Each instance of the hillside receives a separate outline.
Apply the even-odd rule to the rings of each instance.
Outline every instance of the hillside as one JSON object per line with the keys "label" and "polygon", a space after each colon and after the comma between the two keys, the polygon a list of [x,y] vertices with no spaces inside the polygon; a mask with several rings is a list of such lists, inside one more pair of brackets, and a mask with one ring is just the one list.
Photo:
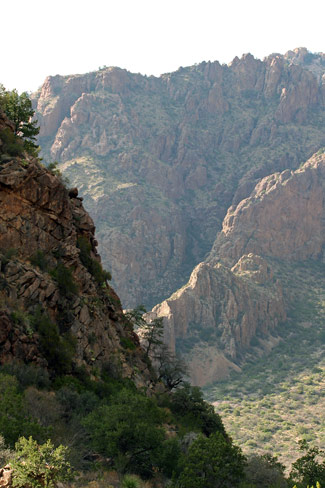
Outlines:
{"label": "hillside", "polygon": [[[173,373],[172,356],[164,359],[165,374],[155,370],[134,329],[135,317],[123,313],[119,298],[109,284],[110,274],[101,267],[93,221],[84,209],[76,188],[67,189],[58,170],[52,165],[45,167],[35,155],[35,148],[25,145],[24,136],[14,131],[14,125],[0,109],[0,397],[0,486],[5,488],[33,486],[53,486],[58,481],[72,482],[71,470],[78,475],[77,486],[93,486],[99,476],[110,486],[125,488],[129,474],[136,486],[153,479],[151,486],[163,486],[174,476],[181,479],[188,456],[189,444],[205,442],[227,452],[231,462],[238,463],[238,472],[234,477],[228,469],[226,474],[238,484],[243,475],[244,457],[226,433],[220,417],[204,399],[200,391],[185,384],[176,391],[165,379]],[[5,98],[0,98],[1,106],[7,108]]]}
{"label": "hillside", "polygon": [[[61,374],[83,369],[91,373],[105,364],[113,368],[119,368],[123,376],[132,378],[143,387],[150,377],[140,346],[125,320],[118,297],[107,283],[107,275],[102,268],[96,246],[94,223],[84,209],[76,188],[68,192],[56,170],[48,170],[35,158],[25,154],[14,155],[19,144],[19,139],[15,147],[6,148],[4,140],[5,131],[12,130],[11,124],[1,112],[0,119],[1,142],[0,147],[0,204],[1,208],[0,223],[0,320],[1,324],[0,345],[0,364],[18,360],[31,362]],[[139,353],[130,355],[128,349],[123,347],[123,341],[132,343]]]}
{"label": "hillside", "polygon": [[248,54],[226,66],[215,62],[203,63],[155,78],[133,74],[118,68],[106,68],[82,75],[48,77],[39,91],[32,96],[41,129],[39,140],[45,156],[59,161],[61,170],[80,191],[97,227],[97,234],[104,265],[112,271],[113,282],[125,308],[143,303],[148,307],[160,302],[185,283],[194,267],[205,259],[211,248],[229,206],[236,205],[250,194],[260,178],[278,171],[296,168],[325,144],[324,128],[324,54],[311,54],[304,47],[283,55],[273,54],[261,61]]}
{"label": "hillside", "polygon": [[[195,268],[188,283],[169,298],[153,309],[153,314],[164,318],[166,326],[166,339],[172,348],[180,350],[188,360],[192,371],[191,377],[195,383],[201,385],[226,377],[231,369],[237,370],[255,350],[255,355],[269,352],[280,341],[279,332],[286,330],[287,318],[295,306],[305,301],[310,292],[307,276],[312,273],[315,265],[322,266],[324,241],[324,186],[325,154],[320,151],[297,170],[275,173],[262,179],[248,197],[235,206],[230,207],[224,220],[222,230],[218,235],[208,259]],[[297,290],[295,280],[282,275],[281,270],[289,268],[293,277],[297,267],[306,262],[306,283],[301,279]],[[305,320],[298,313],[296,319],[301,324]],[[208,360],[209,368],[205,368]]]}

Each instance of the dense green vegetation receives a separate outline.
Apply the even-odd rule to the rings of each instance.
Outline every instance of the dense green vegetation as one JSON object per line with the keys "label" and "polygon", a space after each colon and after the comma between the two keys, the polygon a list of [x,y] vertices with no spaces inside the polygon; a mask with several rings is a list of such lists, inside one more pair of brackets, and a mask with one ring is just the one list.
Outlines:
{"label": "dense green vegetation", "polygon": [[37,155],[39,148],[35,141],[39,131],[36,120],[33,120],[34,112],[31,101],[26,91],[19,95],[17,90],[8,91],[0,83],[0,109],[4,111],[10,120],[14,125],[14,134],[7,130],[1,135],[2,139],[4,136],[8,152],[12,155],[20,155],[19,147],[21,147],[18,140],[21,140],[23,148],[32,155]]}
{"label": "dense green vegetation", "polygon": [[[0,459],[12,460],[13,466],[22,466],[17,472],[16,486],[22,486],[35,470],[32,465],[37,465],[37,480],[30,483],[32,487],[52,486],[52,481],[70,476],[70,467],[74,470],[93,470],[96,466],[102,470],[115,469],[122,477],[128,473],[137,474],[140,478],[128,478],[138,487],[141,479],[171,480],[174,488],[245,487],[290,487],[297,483],[301,487],[325,481],[325,466],[324,453],[317,447],[309,448],[305,441],[300,446],[303,454],[294,464],[288,480],[284,474],[284,467],[272,456],[254,456],[245,458],[240,448],[234,445],[226,433],[220,418],[209,404],[205,402],[199,389],[186,384],[172,392],[167,391],[148,397],[144,392],[137,390],[130,380],[114,379],[102,371],[100,380],[94,381],[86,373],[71,375],[58,375],[50,380],[45,370],[31,366],[14,364],[1,367],[0,378],[1,395],[0,416],[0,434],[4,439],[0,447]],[[45,459],[49,464],[58,467],[50,472],[44,471]],[[43,480],[44,472],[49,474],[48,484]],[[127,486],[127,476],[123,485]],[[63,445],[70,446],[68,451]],[[25,459],[23,466],[20,460]]]}

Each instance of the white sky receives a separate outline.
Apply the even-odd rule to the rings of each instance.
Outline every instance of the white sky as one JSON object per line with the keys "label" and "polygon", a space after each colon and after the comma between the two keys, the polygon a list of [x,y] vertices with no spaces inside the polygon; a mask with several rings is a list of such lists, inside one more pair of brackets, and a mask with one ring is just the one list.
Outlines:
{"label": "white sky", "polygon": [[31,91],[36,90],[48,75],[81,73],[96,70],[101,66],[118,66],[134,72],[158,75],[203,61],[216,60],[227,64],[237,55],[250,52],[256,57],[261,58],[274,52],[284,53],[290,49],[303,46],[314,52],[325,52],[324,20],[325,16],[325,2],[321,0],[209,0],[6,0],[0,0],[0,35],[1,39],[0,80],[6,88]]}

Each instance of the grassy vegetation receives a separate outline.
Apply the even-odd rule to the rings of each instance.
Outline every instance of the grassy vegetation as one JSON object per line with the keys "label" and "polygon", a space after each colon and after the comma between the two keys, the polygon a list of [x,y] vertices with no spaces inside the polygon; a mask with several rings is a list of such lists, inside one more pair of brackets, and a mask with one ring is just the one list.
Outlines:
{"label": "grassy vegetation", "polygon": [[325,336],[324,328],[325,318],[325,290],[324,265],[314,261],[306,262],[298,265],[273,261],[272,265],[276,275],[281,281],[286,290],[286,300],[291,303],[287,322],[274,332],[281,340],[268,356],[257,359],[252,357],[240,373],[232,373],[230,379],[207,389],[205,393],[208,399],[213,402],[224,421],[227,430],[237,444],[241,446],[246,454],[261,453],[269,451],[276,455],[287,465],[292,462],[297,454],[297,440],[304,439],[319,447],[325,446],[325,354],[324,350]]}

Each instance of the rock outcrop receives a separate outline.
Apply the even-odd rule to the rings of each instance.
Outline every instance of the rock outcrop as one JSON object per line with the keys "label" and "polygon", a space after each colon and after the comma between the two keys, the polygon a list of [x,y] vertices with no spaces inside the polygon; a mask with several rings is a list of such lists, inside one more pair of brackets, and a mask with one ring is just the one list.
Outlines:
{"label": "rock outcrop", "polygon": [[284,55],[273,54],[261,61],[248,54],[234,60],[228,66],[213,62],[203,63],[155,78],[132,74],[118,68],[107,68],[83,75],[49,77],[33,99],[41,129],[39,140],[45,157],[59,160],[61,170],[81,192],[97,227],[101,253],[105,266],[112,270],[114,284],[126,308],[141,303],[152,305],[168,296],[188,279],[192,270],[209,252],[229,206],[237,204],[248,197],[260,179],[274,172],[294,169],[325,144],[324,128],[325,118],[324,54],[312,54],[301,47]]}
{"label": "rock outcrop", "polygon": [[173,348],[184,353],[191,367],[191,378],[197,384],[202,385],[227,376],[232,368],[236,369],[243,363],[248,352],[256,353],[277,343],[275,328],[284,323],[290,303],[290,290],[284,289],[279,277],[272,270],[272,261],[282,262],[314,260],[324,262],[325,232],[325,204],[324,200],[325,180],[325,153],[320,151],[298,170],[275,173],[261,180],[248,198],[229,209],[209,257],[195,268],[187,285],[152,310],[155,316],[163,317],[166,325],[166,342]]}
{"label": "rock outcrop", "polygon": [[213,266],[208,263],[201,263],[195,268],[187,285],[153,309],[153,315],[164,318],[165,330],[165,341],[173,349],[183,354],[189,364],[191,381],[199,386],[227,377],[231,369],[239,370],[239,366],[251,344],[258,337],[267,338],[286,317],[285,306],[280,284],[273,276],[271,267],[259,256],[249,254],[242,257],[231,270],[219,263]]}
{"label": "rock outcrop", "polygon": [[250,196],[242,201],[236,206],[230,207],[224,220],[222,230],[218,236],[211,252],[210,262],[217,262],[221,260],[231,265],[244,254],[252,252],[264,256],[268,256],[286,260],[292,260],[303,261],[309,259],[318,259],[323,260],[325,241],[325,226],[324,222],[325,210],[324,196],[325,178],[325,154],[321,151],[315,155],[304,165],[296,171],[286,170],[280,173],[276,173],[262,179],[257,185]]}
{"label": "rock outcrop", "polygon": [[[0,145],[0,358],[0,364],[16,360],[34,363],[46,368],[61,367],[69,370],[82,367],[92,373],[98,367],[120,368],[120,375],[134,378],[136,383],[144,385],[149,376],[138,340],[125,319],[119,299],[112,288],[105,281],[109,275],[103,272],[96,246],[94,223],[84,209],[76,189],[68,191],[57,174],[48,170],[36,159],[25,154],[24,158],[2,154]],[[11,128],[8,120],[0,113],[0,140],[2,127]],[[63,357],[60,365],[60,355],[65,352],[67,357]],[[127,347],[131,344],[133,353]]]}

